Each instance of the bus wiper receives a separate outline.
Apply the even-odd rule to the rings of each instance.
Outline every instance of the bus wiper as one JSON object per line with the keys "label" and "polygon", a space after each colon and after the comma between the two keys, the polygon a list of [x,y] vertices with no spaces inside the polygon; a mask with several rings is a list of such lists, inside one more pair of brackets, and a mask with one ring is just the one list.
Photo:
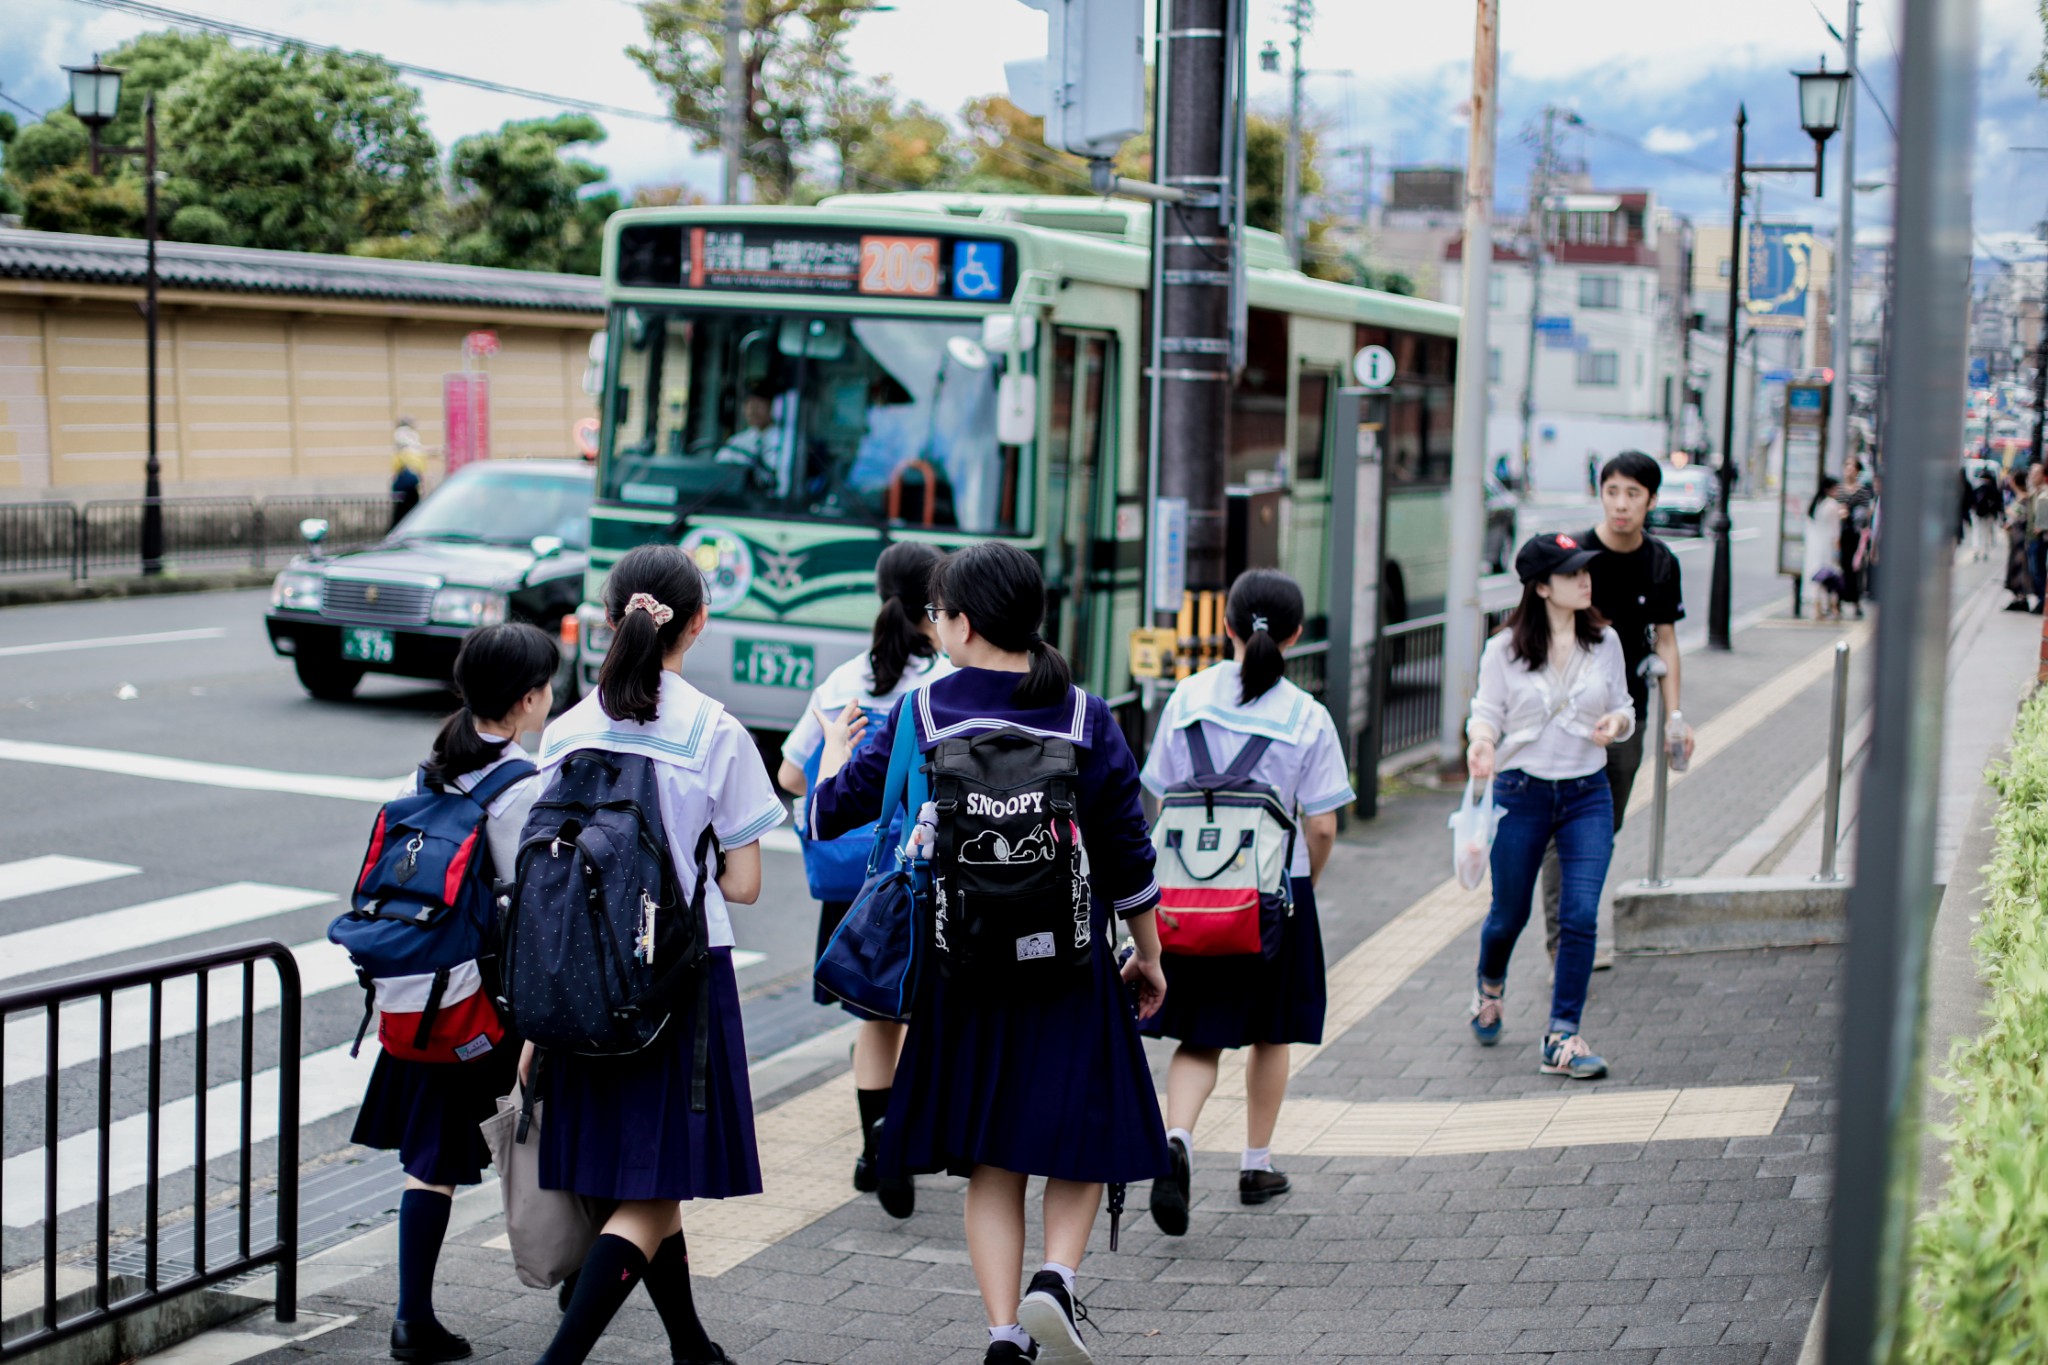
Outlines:
{"label": "bus wiper", "polygon": [[[731,490],[734,482],[722,472],[719,478],[715,480],[691,502],[676,513],[666,531],[669,538],[679,538],[686,530],[689,518],[705,508],[713,499]],[[750,466],[734,464],[720,466],[721,470],[739,474],[743,480],[751,473]]]}

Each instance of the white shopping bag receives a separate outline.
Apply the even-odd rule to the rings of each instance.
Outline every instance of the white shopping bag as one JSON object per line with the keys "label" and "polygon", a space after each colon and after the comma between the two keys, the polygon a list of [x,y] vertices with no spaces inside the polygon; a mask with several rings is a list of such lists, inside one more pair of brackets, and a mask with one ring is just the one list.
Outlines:
{"label": "white shopping bag", "polygon": [[1469,778],[1461,804],[1447,821],[1453,837],[1453,867],[1458,881],[1466,889],[1476,889],[1484,879],[1488,868],[1490,851],[1498,825],[1506,812],[1496,810],[1493,801],[1493,784],[1490,777],[1475,799],[1476,778]]}

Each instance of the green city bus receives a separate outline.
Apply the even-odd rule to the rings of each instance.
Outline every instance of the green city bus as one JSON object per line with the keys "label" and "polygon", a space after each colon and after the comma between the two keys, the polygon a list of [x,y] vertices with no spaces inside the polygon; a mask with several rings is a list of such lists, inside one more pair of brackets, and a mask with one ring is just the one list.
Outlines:
{"label": "green city bus", "polygon": [[[607,226],[599,468],[585,604],[579,613],[580,679],[590,686],[609,639],[597,595],[611,564],[633,546],[660,539],[683,544],[707,576],[713,622],[691,658],[692,681],[757,730],[787,729],[826,672],[864,650],[874,610],[873,563],[891,539],[922,540],[947,548],[997,536],[1038,555],[1051,593],[1047,631],[1088,689],[1113,698],[1130,691],[1127,633],[1140,624],[1147,536],[1145,415],[1149,205],[1075,198],[909,193],[841,196],[814,205],[642,209],[616,214]],[[1383,345],[1397,358],[1382,437],[1393,544],[1411,547],[1417,566],[1389,565],[1412,614],[1441,600],[1457,310],[1448,306],[1310,279],[1292,268],[1274,234],[1248,233],[1248,364],[1233,391],[1228,483],[1267,513],[1244,562],[1277,564],[1303,583],[1314,637],[1326,618],[1332,399],[1362,345]]]}

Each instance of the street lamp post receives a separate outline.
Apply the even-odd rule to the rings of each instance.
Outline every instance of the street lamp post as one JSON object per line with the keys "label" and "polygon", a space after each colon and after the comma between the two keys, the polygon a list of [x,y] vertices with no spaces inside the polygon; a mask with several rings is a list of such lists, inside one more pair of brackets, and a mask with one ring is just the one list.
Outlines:
{"label": "street lamp post", "polygon": [[145,96],[143,111],[144,142],[141,147],[101,146],[100,131],[114,119],[118,110],[123,69],[104,67],[96,58],[90,67],[66,68],[70,76],[72,113],[88,130],[90,169],[97,177],[103,156],[141,155],[145,164],[145,298],[142,306],[146,335],[146,471],[141,533],[142,574],[161,574],[164,549],[158,410],[158,239],[157,148],[154,95]]}
{"label": "street lamp post", "polygon": [[1734,447],[1736,388],[1739,347],[1743,264],[1742,235],[1747,175],[1759,173],[1813,174],[1816,199],[1823,194],[1824,143],[1839,127],[1848,72],[1827,72],[1824,58],[1818,71],[1793,73],[1798,81],[1801,126],[1815,141],[1815,156],[1812,165],[1752,164],[1746,161],[1746,106],[1739,103],[1736,124],[1726,341],[1724,347],[1724,419],[1721,460],[1717,472],[1720,494],[1712,519],[1714,546],[1708,620],[1708,647],[1720,650],[1732,649],[1732,501],[1737,465]]}

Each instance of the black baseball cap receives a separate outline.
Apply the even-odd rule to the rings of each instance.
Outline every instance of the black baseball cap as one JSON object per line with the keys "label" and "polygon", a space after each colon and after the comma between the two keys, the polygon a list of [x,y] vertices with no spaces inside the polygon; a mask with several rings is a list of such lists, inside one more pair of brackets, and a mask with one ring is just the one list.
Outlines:
{"label": "black baseball cap", "polygon": [[1550,533],[1536,536],[1527,541],[1516,554],[1515,567],[1517,575],[1524,584],[1545,581],[1554,575],[1574,573],[1582,569],[1601,552],[1598,548],[1588,548],[1574,536],[1561,533]]}

